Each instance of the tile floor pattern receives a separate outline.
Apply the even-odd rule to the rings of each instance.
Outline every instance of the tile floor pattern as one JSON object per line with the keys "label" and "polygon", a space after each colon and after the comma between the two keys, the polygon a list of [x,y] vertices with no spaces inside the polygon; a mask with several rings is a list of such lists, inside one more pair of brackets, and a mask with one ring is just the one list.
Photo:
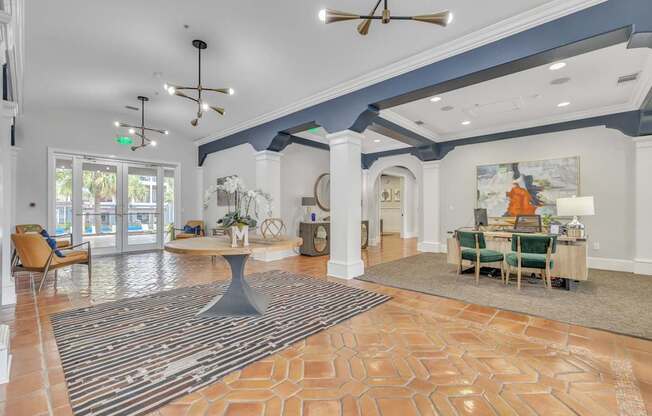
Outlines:
{"label": "tile floor pattern", "polygon": [[[652,342],[441,298],[352,280],[348,284],[389,294],[395,299],[375,309],[296,344],[290,348],[228,375],[220,382],[175,401],[155,412],[155,416],[182,415],[301,415],[305,416],[368,415],[380,416],[445,415],[645,415],[652,412]],[[93,284],[89,290],[84,268],[60,273],[57,288],[49,281],[44,291],[35,297],[27,275],[18,277],[18,305],[0,309],[0,321],[11,326],[13,362],[11,383],[0,386],[0,415],[71,415],[64,379],[48,317],[51,313],[107,301],[227,278],[228,266],[220,259],[213,265],[209,259],[182,257],[157,252],[100,258],[94,264]],[[297,257],[271,263],[249,262],[247,272],[281,269],[324,278],[327,258]],[[382,246],[365,250],[364,261],[369,266],[416,253],[416,241],[387,237]]]}

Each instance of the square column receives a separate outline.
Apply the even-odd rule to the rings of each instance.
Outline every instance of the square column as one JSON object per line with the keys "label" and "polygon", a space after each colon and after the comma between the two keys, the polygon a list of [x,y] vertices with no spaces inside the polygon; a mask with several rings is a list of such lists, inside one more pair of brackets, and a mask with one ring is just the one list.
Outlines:
{"label": "square column", "polygon": [[348,130],[328,135],[330,150],[330,175],[331,179],[330,198],[331,208],[330,215],[331,219],[330,230],[330,259],[327,267],[329,276],[345,279],[350,279],[364,274],[364,265],[361,258],[361,229],[362,211],[361,207],[362,189],[361,150],[361,140],[365,137],[358,133]]}
{"label": "square column", "polygon": [[3,101],[0,116],[0,278],[1,282],[0,295],[0,305],[16,304],[15,284],[11,272],[11,260],[12,246],[11,241],[12,227],[14,218],[15,192],[15,153],[11,146],[11,127],[16,111],[16,104],[9,102]]}
{"label": "square column", "polygon": [[419,186],[420,204],[419,214],[421,215],[420,228],[420,239],[417,247],[419,251],[426,252],[433,252],[437,253],[442,252],[440,225],[440,161],[431,161],[422,163],[422,180]]}
{"label": "square column", "polygon": [[[257,153],[255,157],[256,175],[256,188],[271,195],[272,199],[272,203],[270,207],[272,218],[279,218],[281,214],[281,153],[266,150]],[[268,218],[267,210],[259,213],[261,215],[260,222]]]}
{"label": "square column", "polygon": [[[281,162],[282,154],[277,152],[265,150],[257,153],[255,157],[256,175],[256,188],[268,193],[272,197],[272,201],[269,214],[266,208],[259,210],[258,226],[267,218],[281,218]],[[295,251],[291,250],[256,253],[253,256],[254,259],[267,262],[279,260],[288,257],[296,255]],[[258,231],[259,236],[262,234]]]}
{"label": "square column", "polygon": [[652,204],[652,136],[635,138],[635,188],[634,192],[635,206],[635,222],[634,226],[635,234],[635,244],[634,273],[648,275],[652,275],[652,222],[649,217],[650,211]]}

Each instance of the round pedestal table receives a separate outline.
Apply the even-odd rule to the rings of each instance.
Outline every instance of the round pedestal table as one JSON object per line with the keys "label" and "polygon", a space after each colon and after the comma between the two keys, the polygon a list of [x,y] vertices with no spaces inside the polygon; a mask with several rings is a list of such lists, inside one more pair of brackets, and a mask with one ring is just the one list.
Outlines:
{"label": "round pedestal table", "polygon": [[205,317],[244,316],[259,316],[265,314],[269,301],[267,296],[252,289],[247,283],[244,277],[244,270],[247,259],[252,254],[288,250],[300,246],[303,241],[299,238],[286,237],[273,240],[249,238],[249,246],[243,247],[231,247],[231,242],[229,238],[203,237],[192,238],[172,241],[165,244],[165,250],[172,253],[185,255],[214,256],[223,256],[230,266],[232,275],[229,287],[223,295],[218,295],[205,306],[197,315]]}

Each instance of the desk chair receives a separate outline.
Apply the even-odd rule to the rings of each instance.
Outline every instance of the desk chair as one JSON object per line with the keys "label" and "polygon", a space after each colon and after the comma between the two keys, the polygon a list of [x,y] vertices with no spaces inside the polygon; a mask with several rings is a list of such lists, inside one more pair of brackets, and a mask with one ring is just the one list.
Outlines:
{"label": "desk chair", "polygon": [[517,286],[520,291],[521,285],[522,267],[538,269],[544,270],[544,283],[549,290],[552,287],[551,282],[551,268],[555,265],[551,257],[556,251],[557,241],[557,236],[551,235],[523,235],[515,234],[512,236],[511,247],[512,252],[508,253],[505,258],[507,264],[506,279],[506,284],[509,284],[509,279],[511,271],[511,267],[517,267]]}
{"label": "desk chair", "polygon": [[524,233],[542,233],[542,225],[541,216],[537,215],[519,215],[516,217],[515,228],[514,226],[515,232]]}
{"label": "desk chair", "polygon": [[486,243],[484,233],[480,232],[475,232],[457,231],[456,235],[459,247],[459,257],[457,273],[461,275],[462,261],[467,260],[475,263],[475,275],[476,285],[479,284],[480,269],[482,263],[492,263],[501,262],[501,277],[504,282],[504,276],[502,264],[504,260],[504,255],[500,252],[486,248]]}

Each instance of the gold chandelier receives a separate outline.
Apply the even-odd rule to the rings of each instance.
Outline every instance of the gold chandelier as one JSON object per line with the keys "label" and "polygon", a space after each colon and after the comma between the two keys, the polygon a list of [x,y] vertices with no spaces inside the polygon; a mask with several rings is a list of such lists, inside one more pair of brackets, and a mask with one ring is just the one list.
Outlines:
{"label": "gold chandelier", "polygon": [[[196,103],[198,107],[197,113],[197,117],[190,121],[192,126],[197,126],[199,120],[202,116],[204,111],[212,110],[222,115],[226,112],[224,108],[212,106],[202,99],[202,94],[204,91],[215,92],[230,95],[234,95],[234,90],[231,88],[206,88],[202,86],[201,79],[201,51],[207,48],[207,43],[201,40],[193,40],[192,44],[198,51],[198,82],[196,87],[189,87],[166,84],[164,85],[164,89],[171,95],[175,95],[192,101]],[[197,98],[190,96],[182,91],[197,91]]]}
{"label": "gold chandelier", "polygon": [[114,122],[115,127],[122,128],[128,128],[128,133],[137,136],[141,139],[140,145],[131,146],[131,150],[135,151],[150,145],[154,146],[158,145],[156,141],[146,137],[146,131],[167,135],[169,134],[169,130],[164,130],[146,127],[145,124],[145,104],[150,98],[143,96],[138,96],[137,98],[141,103],[141,125],[137,126],[117,121]]}
{"label": "gold chandelier", "polygon": [[[410,20],[434,24],[445,27],[453,21],[453,13],[449,11],[445,11],[431,14],[412,16],[392,16],[388,7],[388,0],[383,0],[378,0],[375,6],[368,15],[361,15],[329,9],[324,9],[319,12],[319,19],[326,24],[337,22],[361,19],[363,21],[358,25],[357,30],[360,35],[367,35],[371,24],[373,20],[380,20],[384,25],[393,20]],[[376,11],[380,5],[381,1],[384,3],[383,9],[380,15],[376,15]]]}

